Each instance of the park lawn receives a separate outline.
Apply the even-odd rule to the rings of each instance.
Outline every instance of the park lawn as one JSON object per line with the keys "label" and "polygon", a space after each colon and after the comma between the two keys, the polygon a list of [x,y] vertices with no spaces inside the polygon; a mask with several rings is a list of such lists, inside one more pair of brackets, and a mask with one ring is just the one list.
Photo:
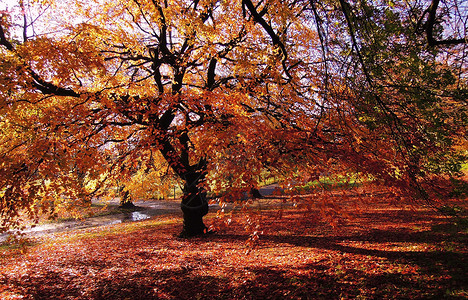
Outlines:
{"label": "park lawn", "polygon": [[[247,216],[240,212],[218,219],[214,212],[208,215],[206,223],[216,225],[218,232],[204,237],[189,239],[180,239],[176,237],[181,227],[181,215],[167,215],[144,221],[52,234],[33,240],[24,248],[0,247],[0,299],[468,299],[467,231],[466,216],[450,219],[429,207],[406,204],[395,206],[389,204],[383,192],[364,204],[344,206],[346,218],[331,225],[316,216],[320,213],[312,209],[275,206],[260,208],[256,205]],[[467,201],[458,200],[451,204],[455,207],[463,206]],[[220,224],[231,223],[227,227]]]}

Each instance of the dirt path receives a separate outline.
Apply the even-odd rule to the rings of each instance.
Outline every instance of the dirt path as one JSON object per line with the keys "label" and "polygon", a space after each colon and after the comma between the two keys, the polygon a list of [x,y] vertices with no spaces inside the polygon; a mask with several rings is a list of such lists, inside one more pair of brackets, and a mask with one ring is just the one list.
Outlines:
{"label": "dirt path", "polygon": [[[133,203],[137,206],[136,210],[111,215],[91,217],[81,220],[74,220],[51,223],[44,224],[29,228],[24,231],[27,237],[38,236],[46,234],[100,226],[110,226],[115,224],[139,221],[149,219],[158,216],[172,214],[180,214],[181,216],[180,204],[179,200],[158,200],[156,201],[137,201]],[[271,195],[278,186],[277,184],[272,184],[259,189],[261,194],[265,196]],[[0,234],[0,243],[4,242],[8,238],[8,234]],[[220,207],[216,204],[210,206],[210,211],[216,211]],[[108,203],[118,205],[118,200]]]}
{"label": "dirt path", "polygon": [[[32,228],[29,228],[24,231],[27,237],[33,236],[37,236],[46,234],[73,230],[101,226],[108,226],[121,223],[140,221],[160,215],[176,214],[180,213],[180,203],[177,201],[167,201],[162,200],[158,201],[138,201],[134,203],[137,207],[135,210],[109,215],[92,217],[81,220],[72,220],[38,225]],[[8,234],[0,234],[0,243],[5,241],[8,237]]]}

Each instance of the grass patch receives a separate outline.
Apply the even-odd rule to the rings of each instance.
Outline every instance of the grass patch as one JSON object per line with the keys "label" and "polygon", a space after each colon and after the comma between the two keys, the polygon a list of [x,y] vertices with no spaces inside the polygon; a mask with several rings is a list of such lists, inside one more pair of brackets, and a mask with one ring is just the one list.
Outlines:
{"label": "grass patch", "polygon": [[102,203],[92,203],[89,207],[85,207],[79,210],[78,214],[71,216],[58,216],[54,218],[50,218],[46,220],[41,221],[40,224],[57,223],[71,221],[79,219],[84,219],[94,217],[99,217],[112,215],[142,210],[142,208],[137,206],[133,208],[122,208],[117,205]]}
{"label": "grass patch", "polygon": [[363,180],[355,176],[343,176],[333,175],[335,176],[324,177],[319,180],[312,181],[305,184],[301,186],[296,186],[295,188],[296,192],[301,193],[307,193],[317,189],[322,189],[327,191],[345,189],[353,188],[361,186],[363,184]]}
{"label": "grass patch", "polygon": [[11,252],[23,251],[26,248],[32,247],[38,245],[39,243],[40,242],[34,240],[28,239],[22,239],[12,243],[5,242],[0,244],[0,252],[6,253]]}
{"label": "grass patch", "polygon": [[163,226],[175,224],[181,220],[179,218],[171,217],[160,218],[126,223],[122,223],[104,226],[100,226],[95,228],[90,228],[75,230],[71,232],[56,234],[49,241],[64,243],[74,242],[72,241],[109,237],[113,236],[116,237],[123,234],[129,234],[144,230],[150,229]]}

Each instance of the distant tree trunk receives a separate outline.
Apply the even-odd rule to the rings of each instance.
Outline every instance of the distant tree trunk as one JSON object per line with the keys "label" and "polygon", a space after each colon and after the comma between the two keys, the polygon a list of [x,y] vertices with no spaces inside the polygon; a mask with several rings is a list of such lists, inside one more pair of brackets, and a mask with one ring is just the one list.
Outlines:
{"label": "distant tree trunk", "polygon": [[203,187],[200,186],[205,177],[203,171],[195,171],[197,172],[186,173],[183,179],[185,181],[183,189],[184,192],[181,203],[181,207],[183,214],[183,228],[180,237],[191,237],[207,233],[207,228],[203,222],[203,218],[208,212],[207,194]]}
{"label": "distant tree trunk", "polygon": [[89,198],[85,190],[85,183],[86,173],[78,169],[76,172],[76,176],[79,189],[79,195],[78,193],[79,201],[80,201],[84,204],[82,205],[91,206],[92,202],[90,196]]}

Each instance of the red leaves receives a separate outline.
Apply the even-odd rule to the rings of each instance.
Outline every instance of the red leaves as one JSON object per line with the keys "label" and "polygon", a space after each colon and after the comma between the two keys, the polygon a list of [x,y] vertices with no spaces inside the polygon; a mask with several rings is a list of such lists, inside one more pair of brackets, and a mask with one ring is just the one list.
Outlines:
{"label": "red leaves", "polygon": [[[0,297],[7,299],[18,297],[32,298],[117,299],[191,299],[195,297],[206,299],[221,297],[233,299],[242,298],[278,298],[295,299],[314,296],[326,298],[393,298],[442,297],[448,286],[454,295],[462,295],[464,281],[460,276],[466,274],[464,235],[453,237],[447,234],[429,230],[431,225],[440,222],[439,216],[429,209],[397,209],[386,204],[385,194],[380,195],[358,210],[346,205],[347,198],[341,198],[342,203],[350,217],[346,226],[339,226],[339,233],[330,230],[329,224],[308,219],[305,209],[282,209],[282,219],[269,218],[279,213],[276,207],[248,217],[244,214],[231,215],[231,224],[220,233],[190,240],[173,238],[179,227],[170,220],[157,219],[131,224],[119,224],[112,227],[90,229],[55,235],[51,240],[43,239],[38,246],[31,246],[27,255],[5,255],[12,251],[3,249],[0,258]],[[246,224],[252,226],[250,237],[243,229]]]}

